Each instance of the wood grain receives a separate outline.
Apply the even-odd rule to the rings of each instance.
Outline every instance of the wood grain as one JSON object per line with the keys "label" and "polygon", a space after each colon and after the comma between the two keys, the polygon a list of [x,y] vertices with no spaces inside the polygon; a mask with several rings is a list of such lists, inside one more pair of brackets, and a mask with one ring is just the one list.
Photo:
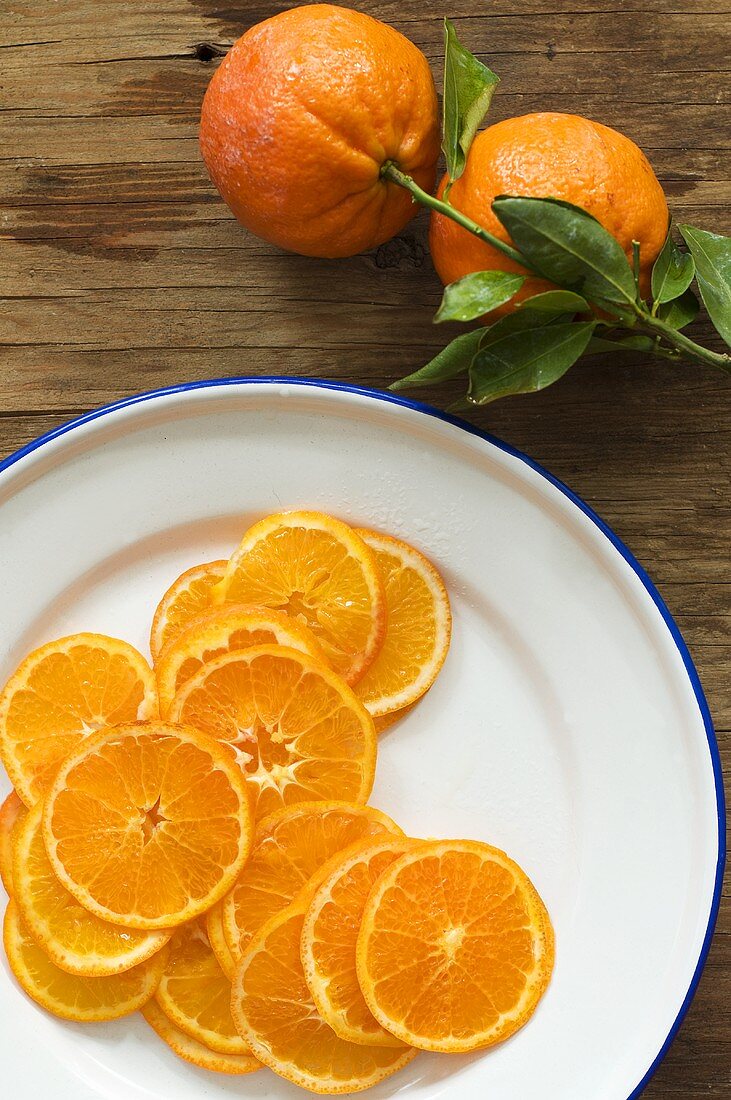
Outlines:
{"label": "wood grain", "polygon": [[[369,254],[333,264],[289,256],[247,235],[229,215],[208,181],[197,150],[197,117],[203,91],[219,59],[243,29],[289,4],[256,0],[61,0],[0,0],[0,457],[81,411],[138,391],[191,379],[250,374],[318,375],[381,387],[425,361],[450,335],[430,322],[441,292],[426,249],[426,219],[421,215],[398,238]],[[628,543],[655,579],[690,645],[711,704],[727,773],[731,764],[731,586],[728,573],[731,536],[730,389],[727,378],[705,370],[648,364],[629,357],[589,361],[539,397],[509,400],[474,415],[475,422],[530,453],[587,499]],[[676,219],[730,232],[729,3],[718,0],[471,0],[454,0],[448,5],[459,32],[503,77],[492,111],[495,119],[538,109],[577,111],[624,130],[646,150],[666,190]],[[731,899],[726,891],[708,966],[687,1019],[645,1097],[694,1099],[731,1097]],[[441,14],[416,0],[362,0],[361,8],[398,26],[424,50],[441,80]],[[453,388],[439,386],[429,397],[442,407],[458,396]],[[720,346],[709,325],[700,324],[697,339]]]}

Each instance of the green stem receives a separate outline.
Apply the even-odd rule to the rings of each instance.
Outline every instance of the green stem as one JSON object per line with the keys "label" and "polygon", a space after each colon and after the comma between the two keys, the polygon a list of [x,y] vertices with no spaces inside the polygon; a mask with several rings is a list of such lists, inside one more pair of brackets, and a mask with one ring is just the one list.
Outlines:
{"label": "green stem", "polygon": [[637,304],[641,304],[640,277],[640,242],[633,240],[632,242],[633,256],[633,272],[636,291],[636,300]]}
{"label": "green stem", "polygon": [[682,353],[684,357],[694,362],[699,362],[717,367],[731,373],[731,355],[723,353],[717,353],[703,347],[658,318],[643,310],[641,314],[638,326],[661,338]]}
{"label": "green stem", "polygon": [[381,169],[381,176],[402,187],[410,192],[415,201],[444,215],[502,253],[525,269],[539,275],[537,271],[525,260],[521,253],[486,230],[477,223],[448,203],[441,200],[425,191],[408,175],[400,171],[392,161],[386,161]]}

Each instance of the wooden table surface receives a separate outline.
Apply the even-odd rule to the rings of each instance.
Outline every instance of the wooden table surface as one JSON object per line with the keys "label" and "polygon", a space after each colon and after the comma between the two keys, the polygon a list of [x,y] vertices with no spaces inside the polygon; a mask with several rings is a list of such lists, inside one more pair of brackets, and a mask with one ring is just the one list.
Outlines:
{"label": "wooden table surface", "polygon": [[[197,121],[201,98],[218,59],[248,26],[286,6],[276,0],[0,0],[0,295],[0,457],[71,416],[126,395],[187,380],[249,374],[312,375],[381,387],[421,364],[445,342],[430,322],[441,291],[426,249],[426,220],[423,214],[391,243],[347,261],[323,262],[283,254],[240,229],[211,187],[197,151]],[[690,645],[710,702],[728,775],[731,764],[731,699],[728,688],[731,649],[729,379],[713,370],[624,360],[595,359],[540,396],[512,399],[474,414],[474,421],[534,456],[591,503],[628,544],[653,576]],[[730,232],[728,70],[730,7],[719,0],[455,0],[447,8],[464,40],[499,72],[503,80],[492,111],[493,119],[544,109],[582,113],[623,130],[644,148],[666,189],[675,217],[719,232]],[[709,964],[688,1017],[645,1097],[697,1099],[731,1097],[731,905],[726,892]],[[361,0],[360,8],[395,24],[425,51],[441,81],[442,10],[418,0]],[[442,406],[458,394],[446,386],[431,395]],[[698,338],[718,345],[708,325],[698,326]]]}

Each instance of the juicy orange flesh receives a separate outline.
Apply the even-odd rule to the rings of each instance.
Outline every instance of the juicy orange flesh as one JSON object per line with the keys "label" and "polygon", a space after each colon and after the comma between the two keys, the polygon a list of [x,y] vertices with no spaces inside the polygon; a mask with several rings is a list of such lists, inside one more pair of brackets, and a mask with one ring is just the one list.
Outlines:
{"label": "juicy orange flesh", "polygon": [[338,1017],[347,1028],[371,1037],[383,1034],[383,1030],[370,1012],[361,991],[356,972],[356,946],[364,905],[376,880],[390,864],[411,845],[406,839],[402,844],[349,863],[348,867],[330,887],[330,897],[320,910],[312,931],[312,953],[320,985],[325,984],[323,994],[332,1013]]}
{"label": "juicy orange flesh", "polygon": [[369,702],[398,692],[417,681],[424,665],[432,661],[436,641],[435,603],[433,594],[418,571],[379,546],[374,550],[385,589],[388,614],[386,634],[382,646],[373,663],[355,688],[357,696],[368,706]]}
{"label": "juicy orange flesh", "polygon": [[160,976],[162,960],[154,956],[150,960],[122,973],[104,977],[83,977],[69,974],[57,967],[37,944],[24,924],[15,905],[11,901],[5,916],[5,944],[9,962],[16,977],[29,996],[55,1014],[80,1020],[110,1019],[133,1012],[152,996]]}
{"label": "juicy orange flesh", "polygon": [[12,870],[13,854],[13,833],[15,825],[24,818],[27,812],[26,807],[15,791],[11,791],[0,807],[0,878],[9,896],[13,894]]}
{"label": "juicy orange flesh", "polygon": [[288,916],[266,937],[265,950],[259,951],[244,964],[245,968],[233,995],[240,1003],[240,1011],[252,1033],[281,1071],[289,1065],[309,1079],[348,1082],[383,1076],[405,1063],[412,1053],[403,1049],[360,1045],[342,1039],[319,1017],[305,980],[300,955],[300,944],[304,909],[293,904]]}
{"label": "juicy orange flesh", "polygon": [[173,717],[206,732],[232,748],[246,776],[257,819],[293,802],[338,796],[344,799],[359,799],[363,780],[362,762],[367,745],[362,717],[332,683],[283,651],[279,654],[259,654],[253,649],[251,658],[245,655],[209,670],[200,686],[184,689],[181,706],[173,705]]}
{"label": "juicy orange flesh", "polygon": [[15,756],[24,775],[32,776],[33,793],[37,798],[45,791],[62,760],[89,734],[103,727],[133,721],[150,716],[150,707],[145,704],[145,687],[138,672],[123,654],[83,644],[61,652],[50,652],[32,669],[25,686],[16,691],[9,703],[6,721],[7,736],[14,744]]}
{"label": "juicy orange flesh", "polygon": [[75,973],[102,965],[109,974],[129,968],[161,948],[167,940],[167,935],[123,928],[102,920],[82,907],[60,882],[47,855],[41,828],[41,805],[37,804],[19,828],[16,844],[16,899],[24,921],[31,931],[47,945],[49,940],[53,943],[52,957],[58,960],[62,955],[66,965],[59,964]]}
{"label": "juicy orange flesh", "polygon": [[171,940],[166,968],[155,997],[161,1007],[177,1026],[220,1053],[246,1054],[251,1052],[236,1030],[231,1015],[231,984],[216,960],[201,921],[194,921],[176,930]]}
{"label": "juicy orange flesh", "polygon": [[243,1074],[253,1072],[261,1068],[261,1063],[250,1055],[228,1054],[214,1051],[179,1028],[169,1019],[153,998],[140,1010],[146,1021],[161,1039],[181,1058],[198,1067],[211,1071],[229,1074]]}
{"label": "juicy orange flesh", "polygon": [[227,562],[217,561],[200,566],[179,578],[166,593],[158,608],[155,619],[164,614],[164,621],[158,637],[153,623],[153,656],[157,657],[162,651],[191,621],[211,607],[213,588],[222,580]]}
{"label": "juicy orange flesh", "polygon": [[303,626],[282,613],[269,608],[253,608],[243,605],[225,605],[210,609],[187,626],[163,653],[156,665],[161,708],[167,713],[175,695],[199,670],[203,665],[228,652],[263,645],[279,644],[300,650],[320,659],[323,655],[313,635]]}
{"label": "juicy orange flesh", "polygon": [[56,795],[52,820],[58,858],[72,882],[83,886],[98,905],[120,916],[131,912],[147,920],[185,912],[190,903],[202,900],[220,883],[226,868],[236,861],[243,827],[239,817],[239,800],[224,770],[211,767],[211,757],[204,749],[171,735],[151,733],[144,737],[122,737],[106,741],[67,772],[65,787]]}
{"label": "juicy orange flesh", "polygon": [[416,1034],[466,1038],[491,1029],[518,1004],[535,966],[534,941],[525,895],[519,891],[514,877],[506,868],[471,853],[453,852],[414,862],[400,872],[396,884],[386,891],[378,908],[375,926],[368,939],[367,962],[369,973],[385,975],[374,982],[374,994],[387,1017],[400,1022]]}
{"label": "juicy orange flesh", "polygon": [[366,649],[372,630],[372,600],[361,563],[349,553],[347,547],[328,531],[301,527],[280,527],[258,540],[237,563],[224,585],[225,600],[246,603],[280,609],[306,625],[312,630],[334,669],[343,671],[350,665],[354,656]]}
{"label": "juicy orange flesh", "polygon": [[286,907],[305,884],[335,853],[364,838],[390,833],[388,819],[369,814],[368,809],[338,807],[321,810],[314,807],[302,813],[283,818],[270,833],[256,842],[250,857],[233,888],[223,901],[223,924],[226,941],[235,959],[239,959],[254,934],[269,918]]}
{"label": "juicy orange flesh", "polygon": [[234,650],[251,648],[259,645],[278,644],[281,640],[271,630],[243,628],[232,632],[225,644],[215,645],[202,651],[200,658],[196,657],[187,657],[180,666],[176,676],[175,687],[176,691],[195,675],[202,665],[211,661],[226,652]]}

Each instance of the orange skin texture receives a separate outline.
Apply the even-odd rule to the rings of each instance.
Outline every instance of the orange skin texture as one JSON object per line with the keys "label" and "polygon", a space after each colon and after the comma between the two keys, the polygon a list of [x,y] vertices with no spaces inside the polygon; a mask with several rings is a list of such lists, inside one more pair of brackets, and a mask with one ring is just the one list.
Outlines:
{"label": "orange skin texture", "polygon": [[402,230],[419,209],[406,191],[379,176],[382,165],[391,159],[428,191],[433,189],[440,143],[437,98],[428,62],[418,48],[396,30],[364,14],[337,6],[319,4],[289,9],[251,28],[235,43],[210,82],[203,103],[200,134],[201,149],[211,178],[236,217],[254,234],[290,251],[326,258],[350,256],[383,243]]}
{"label": "orange skin texture", "polygon": [[[566,200],[588,211],[618,240],[632,263],[632,239],[640,241],[641,285],[643,297],[649,293],[651,268],[665,241],[670,217],[664,192],[644,154],[629,138],[610,128],[577,115],[543,112],[504,120],[479,133],[472,144],[463,175],[454,183],[448,198],[453,205],[503,241],[513,243],[492,210],[491,203],[500,194]],[[436,211],[431,215],[430,248],[435,268],[445,285],[475,271],[494,269],[523,273],[522,267]],[[552,288],[552,283],[530,276],[516,296],[489,318],[512,311],[518,303],[535,294]],[[443,177],[438,193],[441,198],[448,179]]]}

